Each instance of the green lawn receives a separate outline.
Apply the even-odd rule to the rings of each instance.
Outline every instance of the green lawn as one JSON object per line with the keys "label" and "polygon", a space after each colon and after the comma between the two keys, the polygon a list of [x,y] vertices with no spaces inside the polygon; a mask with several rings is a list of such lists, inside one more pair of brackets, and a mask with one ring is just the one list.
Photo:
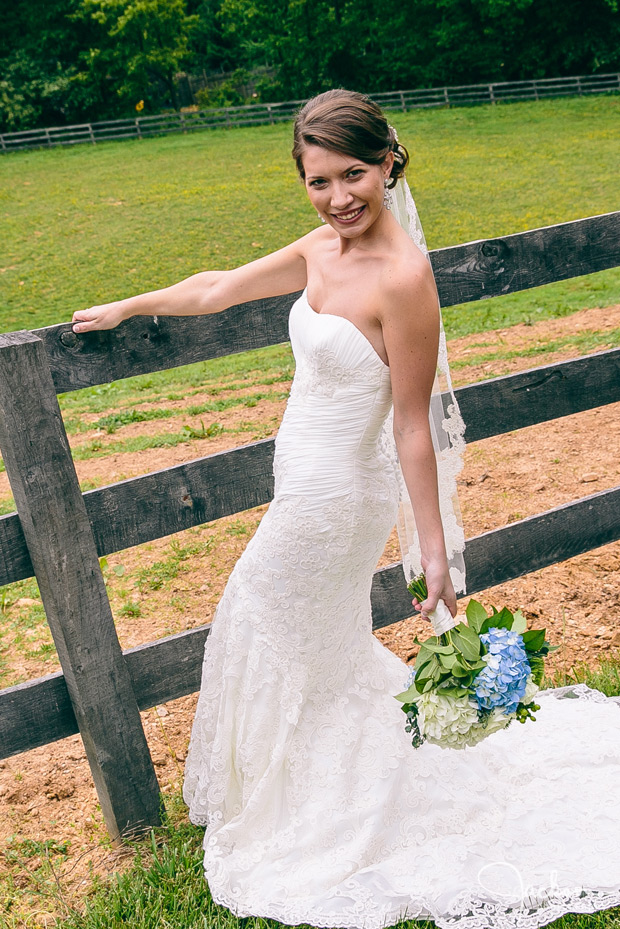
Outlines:
{"label": "green lawn", "polygon": [[[11,154],[0,157],[0,206],[5,244],[0,267],[0,330],[37,327],[66,320],[76,308],[163,286],[204,268],[228,268],[280,247],[314,227],[318,222],[296,177],[290,153],[291,124],[240,129]],[[618,164],[620,96],[555,100],[484,107],[395,113],[390,116],[411,154],[410,179],[431,248],[562,222],[617,209],[620,191]],[[620,269],[519,294],[446,310],[447,334],[458,335],[617,301],[620,294]]]}

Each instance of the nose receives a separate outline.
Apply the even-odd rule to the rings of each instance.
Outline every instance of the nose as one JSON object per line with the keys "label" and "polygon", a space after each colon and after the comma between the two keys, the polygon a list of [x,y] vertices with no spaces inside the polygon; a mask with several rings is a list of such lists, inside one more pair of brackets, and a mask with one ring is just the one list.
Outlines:
{"label": "nose", "polygon": [[331,192],[331,208],[333,212],[341,212],[351,205],[354,199],[353,195],[346,185],[336,180],[332,185]]}

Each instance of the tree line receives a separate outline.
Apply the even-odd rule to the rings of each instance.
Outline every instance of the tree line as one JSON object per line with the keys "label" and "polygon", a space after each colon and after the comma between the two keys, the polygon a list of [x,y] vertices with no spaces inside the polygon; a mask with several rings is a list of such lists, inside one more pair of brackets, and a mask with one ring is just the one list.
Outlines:
{"label": "tree line", "polygon": [[3,25],[0,35],[0,131],[8,131],[122,117],[180,107],[179,73],[210,75],[229,73],[227,80],[214,80],[196,95],[199,106],[304,98],[337,85],[372,93],[396,89],[620,71],[620,9],[618,0],[400,0],[387,5],[377,0],[18,0],[1,0]]}

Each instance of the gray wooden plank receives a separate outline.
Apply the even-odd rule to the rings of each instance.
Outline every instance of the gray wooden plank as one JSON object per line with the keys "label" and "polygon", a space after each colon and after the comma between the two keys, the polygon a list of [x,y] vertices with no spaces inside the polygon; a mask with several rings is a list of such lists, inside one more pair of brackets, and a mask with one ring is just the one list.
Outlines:
{"label": "gray wooden plank", "polygon": [[[63,392],[282,342],[288,339],[287,323],[288,311],[297,294],[290,294],[236,306],[220,313],[199,317],[134,317],[115,330],[75,335],[68,323],[36,330],[46,347],[57,392]],[[620,211],[492,239],[482,240],[433,251],[431,256],[442,307],[513,292],[620,265]]]}
{"label": "gray wooden plank", "polygon": [[107,554],[249,509],[271,500],[273,495],[273,439],[268,439],[226,452],[212,455],[85,493],[86,508],[91,521],[99,555]]}
{"label": "gray wooden plank", "polygon": [[[468,577],[467,594],[472,594],[620,539],[620,486],[564,505],[502,528],[468,539],[465,559]],[[75,734],[77,728],[62,673],[0,691],[0,759]],[[141,710],[194,692],[199,688],[203,650],[210,627],[205,626],[125,651],[124,655],[139,705]],[[372,589],[373,629],[381,628],[412,615],[411,598],[407,593],[401,563],[376,571]]]}
{"label": "gray wooden plank", "polygon": [[[497,530],[492,530],[467,540],[465,555],[467,578],[467,596],[570,558],[582,553],[620,539],[620,485],[516,522]],[[376,573],[373,582],[373,628],[380,628],[411,615],[411,599],[406,590],[401,564],[396,564]]]}
{"label": "gray wooden plank", "polygon": [[50,367],[57,392],[66,392],[135,375],[152,372],[283,342],[288,339],[288,314],[296,293],[234,306],[222,312],[205,316],[171,317],[134,317],[113,330],[75,335],[69,323],[33,330],[44,342],[49,358]]}
{"label": "gray wooden plank", "polygon": [[[79,729],[63,673],[57,673],[23,683],[0,691],[0,759],[12,756],[79,733]],[[123,653],[140,711],[199,690],[204,645],[211,627],[207,625],[127,650]]]}
{"label": "gray wooden plank", "polygon": [[0,446],[50,626],[95,783],[107,827],[113,837],[161,822],[159,790],[127,668],[120,648],[89,522],[41,340],[29,332],[0,335]]}
{"label": "gray wooden plank", "polygon": [[620,349],[613,349],[565,362],[561,362],[532,369],[516,374],[486,380],[457,390],[456,394],[466,426],[465,438],[468,443],[568,415],[581,412],[607,404],[620,401]]}
{"label": "gray wooden plank", "polygon": [[0,586],[33,576],[34,570],[19,518],[16,513],[0,516]]}
{"label": "gray wooden plank", "polygon": [[0,691],[0,758],[6,758],[76,734],[79,730],[64,676],[61,671],[42,678],[31,680]]}
{"label": "gray wooden plank", "polygon": [[[93,528],[98,554],[102,556],[268,502],[273,492],[272,463],[274,441],[270,439],[97,489],[84,494],[85,505]],[[471,442],[551,419],[620,401],[620,348],[470,385],[455,391],[467,426],[465,440]],[[0,586],[33,575],[32,566],[19,520],[15,513],[0,517]]]}
{"label": "gray wooden plank", "polygon": [[[84,501],[94,535],[99,557],[268,502],[273,496],[273,439],[267,439],[226,452],[215,454],[84,493]],[[18,514],[0,516],[0,586],[31,576],[34,572]]]}
{"label": "gray wooden plank", "polygon": [[482,240],[434,251],[431,258],[442,306],[449,306],[506,294],[606,269],[620,265],[620,211],[495,238]]}

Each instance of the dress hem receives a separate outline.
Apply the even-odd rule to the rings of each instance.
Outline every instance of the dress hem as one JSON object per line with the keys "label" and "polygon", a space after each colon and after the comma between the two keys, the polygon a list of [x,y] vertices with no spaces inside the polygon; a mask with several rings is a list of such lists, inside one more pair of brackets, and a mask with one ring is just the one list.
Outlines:
{"label": "dress hem", "polygon": [[[207,877],[212,898],[215,903],[226,907],[238,918],[254,917],[277,920],[284,926],[296,926],[305,925],[320,929],[391,929],[406,921],[433,921],[439,929],[537,929],[568,914],[591,914],[620,906],[620,887],[612,892],[582,889],[579,894],[563,894],[559,888],[550,888],[547,892],[550,900],[535,907],[524,902],[510,906],[486,902],[472,896],[465,900],[462,896],[450,914],[435,912],[428,905],[421,902],[417,907],[414,901],[407,907],[398,907],[367,918],[353,914],[339,918],[331,918],[312,915],[309,909],[300,908],[286,912],[279,906],[243,906],[224,890],[213,889]],[[411,912],[412,908],[417,908],[417,915]]]}

